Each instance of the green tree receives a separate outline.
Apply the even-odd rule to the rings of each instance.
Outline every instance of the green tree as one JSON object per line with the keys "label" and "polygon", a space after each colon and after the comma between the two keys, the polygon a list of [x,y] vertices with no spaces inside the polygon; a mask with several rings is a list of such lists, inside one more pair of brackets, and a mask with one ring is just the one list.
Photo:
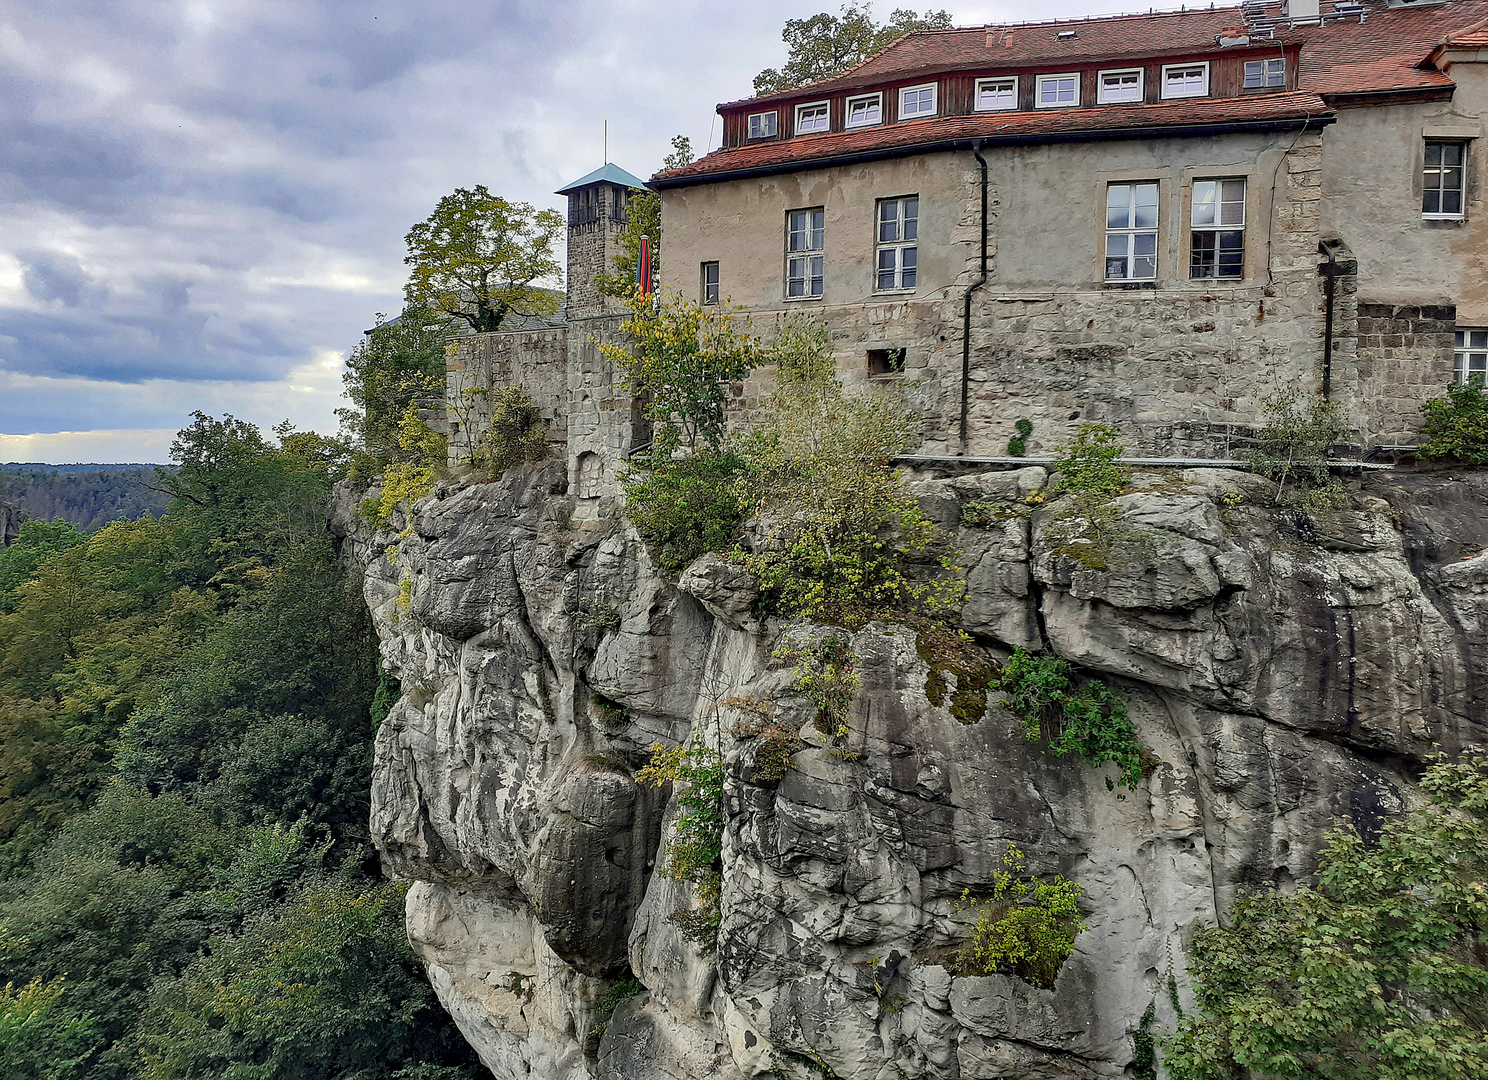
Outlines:
{"label": "green tree", "polygon": [[1241,894],[1230,914],[1229,926],[1207,931],[1194,940],[1191,959],[1198,1013],[1185,1019],[1167,1048],[1165,1064],[1174,1080],[1218,1080],[1253,1074],[1287,1080],[1449,1080],[1488,1075],[1488,758],[1475,752],[1428,768],[1420,785],[1429,805],[1385,826],[1376,844],[1367,842],[1350,828],[1333,836],[1322,859],[1317,886],[1286,897],[1269,892]]}
{"label": "green tree", "polygon": [[407,945],[402,915],[404,886],[388,885],[358,888],[348,883],[329,882],[310,886],[287,901],[251,919],[241,933],[221,933],[178,979],[158,984],[151,995],[139,1038],[144,1080],[195,1080],[202,1077],[252,1077],[256,1080],[375,1080],[405,1076],[443,1080],[477,1080],[468,1049],[444,1019],[422,970]]}
{"label": "green tree", "polygon": [[565,223],[561,214],[493,195],[483,185],[470,189],[461,188],[441,198],[433,214],[408,232],[406,264],[413,268],[404,292],[407,305],[462,321],[476,332],[498,331],[509,313],[532,316],[550,314],[558,309],[557,294],[533,285],[541,280],[561,281],[562,268],[554,251],[565,235]]}
{"label": "green tree", "polygon": [[908,32],[925,29],[948,29],[953,25],[948,11],[927,11],[922,15],[907,9],[894,9],[887,24],[878,24],[872,19],[871,4],[850,3],[843,6],[839,16],[824,12],[804,19],[787,20],[781,36],[789,48],[787,63],[780,69],[765,69],[754,78],[754,90],[757,95],[779,92],[839,74],[886,47]]}
{"label": "green tree", "polygon": [[40,566],[54,555],[85,542],[87,538],[68,522],[58,518],[52,521],[32,520],[24,522],[15,541],[0,551],[0,613],[12,612],[15,608],[15,592],[19,585],[34,576]]}
{"label": "green tree", "polygon": [[399,424],[406,410],[443,391],[445,364],[445,343],[453,331],[452,319],[420,308],[408,308],[398,318],[386,322],[379,317],[377,326],[363,337],[347,358],[343,381],[350,407],[337,410],[345,440],[383,462],[399,456]]}
{"label": "green tree", "polygon": [[601,342],[598,349],[621,369],[631,392],[650,401],[645,413],[655,426],[653,454],[669,455],[677,449],[718,451],[726,435],[726,409],[730,383],[743,379],[752,368],[759,354],[758,342],[743,328],[738,313],[717,307],[705,308],[676,294],[646,297],[633,292],[630,301],[632,315],[620,327],[631,343]]}
{"label": "green tree", "polygon": [[0,989],[0,1073],[11,1080],[67,1080],[81,1075],[85,1060],[95,1040],[90,1018],[73,1014],[63,1002],[66,981],[60,977],[44,982],[39,977],[21,987],[11,983]]}

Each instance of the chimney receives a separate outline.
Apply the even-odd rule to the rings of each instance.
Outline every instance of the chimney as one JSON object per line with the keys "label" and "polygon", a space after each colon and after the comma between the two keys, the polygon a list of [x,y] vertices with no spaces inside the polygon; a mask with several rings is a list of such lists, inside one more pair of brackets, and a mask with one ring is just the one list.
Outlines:
{"label": "chimney", "polygon": [[1005,28],[997,26],[988,26],[986,29],[986,47],[990,49],[1003,47],[1006,42],[1006,32]]}
{"label": "chimney", "polygon": [[1292,22],[1307,21],[1315,21],[1320,19],[1320,0],[1285,0],[1286,15]]}

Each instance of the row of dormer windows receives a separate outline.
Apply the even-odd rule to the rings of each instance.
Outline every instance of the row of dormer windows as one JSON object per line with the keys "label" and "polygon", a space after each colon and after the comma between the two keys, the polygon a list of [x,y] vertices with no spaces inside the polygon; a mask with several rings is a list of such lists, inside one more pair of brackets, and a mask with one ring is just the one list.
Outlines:
{"label": "row of dormer windows", "polygon": [[[972,107],[977,112],[1011,111],[1019,109],[1021,78],[1032,78],[1034,108],[1079,108],[1082,103],[1082,72],[1068,72],[1021,76],[994,76],[975,79]],[[1163,101],[1210,96],[1210,65],[1208,61],[1165,64],[1160,69],[1160,95]],[[1094,105],[1139,104],[1145,100],[1147,71],[1142,67],[1098,70]],[[897,121],[902,122],[940,115],[940,85],[932,82],[897,89]],[[849,96],[844,100],[843,127],[848,130],[876,126],[885,122],[884,90]],[[1280,88],[1286,84],[1286,60],[1281,57],[1244,61],[1241,85],[1246,89]],[[831,131],[831,100],[798,103],[791,112],[789,134],[800,135]],[[772,138],[780,135],[780,109],[747,114],[745,140]]]}

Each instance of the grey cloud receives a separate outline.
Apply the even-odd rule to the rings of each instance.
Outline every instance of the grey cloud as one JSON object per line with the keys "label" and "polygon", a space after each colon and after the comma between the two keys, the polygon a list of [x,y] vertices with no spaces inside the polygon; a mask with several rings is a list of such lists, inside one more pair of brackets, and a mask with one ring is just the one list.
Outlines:
{"label": "grey cloud", "polygon": [[90,304],[105,302],[109,293],[106,286],[93,280],[83,269],[78,259],[70,254],[44,253],[22,254],[23,282],[31,295],[44,302],[59,301],[66,307],[73,308],[80,306],[86,301]]}

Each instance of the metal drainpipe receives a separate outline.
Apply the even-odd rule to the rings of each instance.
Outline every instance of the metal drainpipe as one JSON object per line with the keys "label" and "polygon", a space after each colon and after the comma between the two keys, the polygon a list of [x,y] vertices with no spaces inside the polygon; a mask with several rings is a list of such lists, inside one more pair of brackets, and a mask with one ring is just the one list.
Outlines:
{"label": "metal drainpipe", "polygon": [[1322,386],[1321,391],[1323,399],[1329,399],[1331,395],[1331,371],[1333,336],[1336,259],[1334,252],[1325,242],[1319,242],[1318,249],[1320,254],[1324,254],[1328,261],[1325,270],[1325,335],[1322,366]]}
{"label": "metal drainpipe", "polygon": [[983,286],[987,279],[987,221],[988,175],[987,164],[981,153],[983,142],[979,140],[973,144],[973,154],[980,166],[981,198],[980,224],[981,228],[980,277],[968,287],[964,298],[963,321],[963,348],[961,384],[959,456],[966,456],[968,447],[969,390],[970,356],[970,329],[972,294]]}

